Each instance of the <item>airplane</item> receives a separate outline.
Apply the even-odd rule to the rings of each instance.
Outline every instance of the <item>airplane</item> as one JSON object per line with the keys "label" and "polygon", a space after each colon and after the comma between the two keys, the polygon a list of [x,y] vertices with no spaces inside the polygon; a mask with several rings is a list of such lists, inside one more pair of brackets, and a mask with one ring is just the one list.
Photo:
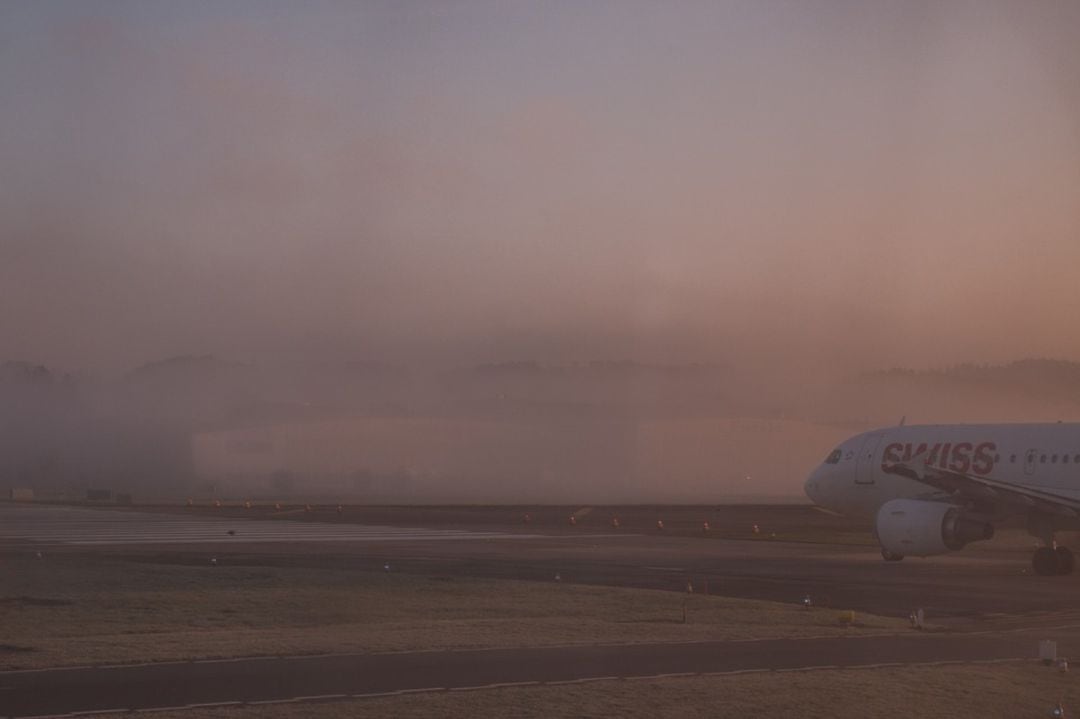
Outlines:
{"label": "airplane", "polygon": [[1069,575],[1074,567],[1073,552],[1055,542],[1055,532],[1080,529],[1080,423],[1046,424],[901,425],[857,434],[836,447],[805,481],[804,492],[818,506],[848,516],[872,518],[884,560],[900,561],[906,556],[931,556],[959,550],[971,542],[993,538],[995,524],[1012,517],[1026,517],[1028,532],[1043,543],[1033,552],[1032,565],[1036,575]]}

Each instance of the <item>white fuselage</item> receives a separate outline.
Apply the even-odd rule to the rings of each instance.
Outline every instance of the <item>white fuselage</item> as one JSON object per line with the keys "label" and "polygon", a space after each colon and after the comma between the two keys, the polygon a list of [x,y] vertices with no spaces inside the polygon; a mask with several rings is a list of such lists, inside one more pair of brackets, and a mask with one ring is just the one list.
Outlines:
{"label": "white fuselage", "polygon": [[806,480],[805,493],[818,505],[849,516],[874,517],[881,505],[893,499],[934,496],[935,490],[930,486],[886,471],[890,464],[910,462],[914,458],[932,467],[1048,491],[1062,497],[1080,500],[1080,423],[1030,424],[912,425],[876,430],[857,435],[843,442]]}

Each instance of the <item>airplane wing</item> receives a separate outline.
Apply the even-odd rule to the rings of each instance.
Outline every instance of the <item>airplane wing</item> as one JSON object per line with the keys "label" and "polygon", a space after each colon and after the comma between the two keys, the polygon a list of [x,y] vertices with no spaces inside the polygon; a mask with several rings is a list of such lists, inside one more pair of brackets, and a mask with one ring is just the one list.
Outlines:
{"label": "airplane wing", "polygon": [[1022,511],[1034,509],[1049,514],[1072,518],[1080,517],[1080,500],[1056,494],[1047,490],[949,470],[944,470],[917,463],[901,463],[894,464],[884,471],[914,480],[962,499],[1010,506]]}

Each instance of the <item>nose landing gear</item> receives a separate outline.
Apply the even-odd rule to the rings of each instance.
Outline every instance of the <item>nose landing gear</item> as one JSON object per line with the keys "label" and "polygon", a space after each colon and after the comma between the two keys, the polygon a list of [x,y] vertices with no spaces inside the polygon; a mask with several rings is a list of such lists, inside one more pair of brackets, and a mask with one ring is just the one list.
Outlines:
{"label": "nose landing gear", "polygon": [[1032,565],[1036,574],[1043,576],[1067,575],[1072,573],[1074,566],[1074,555],[1068,548],[1061,546],[1044,546],[1036,549],[1032,557]]}

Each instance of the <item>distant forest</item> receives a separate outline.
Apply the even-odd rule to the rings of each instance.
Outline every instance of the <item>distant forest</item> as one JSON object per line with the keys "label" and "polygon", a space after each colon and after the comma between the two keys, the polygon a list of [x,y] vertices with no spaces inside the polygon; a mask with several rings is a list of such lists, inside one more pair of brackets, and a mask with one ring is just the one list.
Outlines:
{"label": "distant forest", "polygon": [[[718,364],[655,365],[626,361],[598,361],[564,364],[517,361],[433,371],[367,361],[269,367],[228,361],[205,355],[177,357],[146,364],[113,381],[61,373],[33,363],[7,362],[0,365],[0,489],[25,486],[67,490],[98,486],[174,495],[196,479],[191,445],[195,435],[361,418],[383,423],[435,419],[448,429],[480,422],[505,427],[508,437],[562,437],[568,426],[577,427],[585,446],[601,447],[615,422],[626,426],[686,428],[668,436],[672,449],[713,420],[747,419],[786,423],[785,445],[806,444],[816,457],[817,427],[840,435],[897,422],[903,416],[909,423],[1080,420],[1080,362],[1028,358],[1002,365],[968,364],[925,370],[897,368],[832,379],[809,372],[771,372]],[[698,465],[724,465],[717,437],[701,433]],[[632,439],[618,451],[633,454]],[[533,463],[522,451],[519,465]],[[793,474],[803,457],[791,460]]]}

